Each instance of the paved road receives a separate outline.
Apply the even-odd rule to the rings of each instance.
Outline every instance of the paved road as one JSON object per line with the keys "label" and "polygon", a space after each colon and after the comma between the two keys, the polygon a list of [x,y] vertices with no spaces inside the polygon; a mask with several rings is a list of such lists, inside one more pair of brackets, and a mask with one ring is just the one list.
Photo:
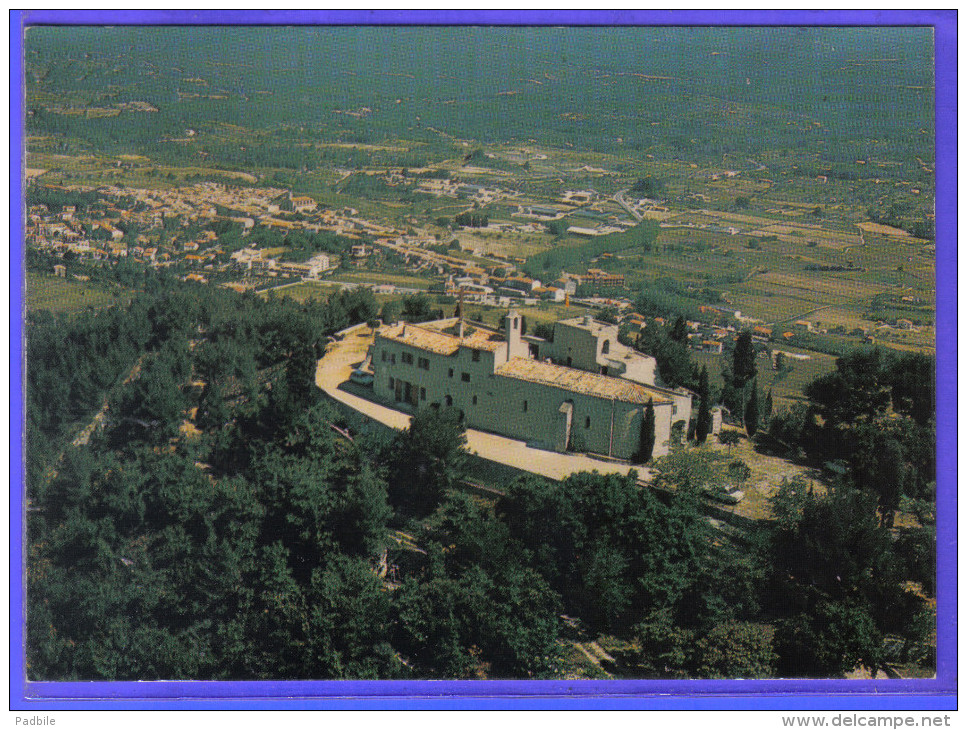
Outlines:
{"label": "paved road", "polygon": [[641,215],[625,201],[623,194],[626,190],[621,190],[613,196],[613,200],[616,202],[638,221],[643,219]]}
{"label": "paved road", "polygon": [[[601,460],[578,454],[563,454],[530,447],[524,442],[468,428],[467,435],[469,450],[482,458],[553,479],[562,479],[575,472],[586,471],[626,474],[633,468],[629,465]],[[340,340],[330,345],[325,356],[318,363],[316,374],[316,385],[331,397],[371,419],[397,429],[407,429],[411,419],[410,415],[343,390],[339,386],[348,380],[354,365],[362,361],[372,340],[372,330],[363,326],[347,334]],[[650,479],[650,470],[641,467],[636,467],[640,478]]]}
{"label": "paved road", "polygon": [[824,310],[832,308],[832,305],[825,305],[820,307],[814,308],[803,313],[795,315],[791,317],[767,323],[763,326],[777,326],[784,323],[802,320],[811,315]]}

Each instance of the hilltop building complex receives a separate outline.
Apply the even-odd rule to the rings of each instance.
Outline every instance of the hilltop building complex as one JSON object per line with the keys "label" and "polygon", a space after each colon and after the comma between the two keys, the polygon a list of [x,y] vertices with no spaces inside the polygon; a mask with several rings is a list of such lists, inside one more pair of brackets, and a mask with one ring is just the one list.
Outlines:
{"label": "hilltop building complex", "polygon": [[385,325],[378,330],[370,352],[376,396],[405,410],[427,407],[451,407],[460,410],[468,426],[525,441],[546,449],[583,451],[621,459],[636,459],[640,450],[642,422],[646,406],[651,401],[656,415],[654,456],[667,454],[670,442],[687,432],[692,396],[690,392],[655,386],[655,360],[617,342],[617,327],[585,317],[556,322],[553,341],[522,335],[522,316],[511,309],[501,330],[454,318],[419,324],[403,323]]}

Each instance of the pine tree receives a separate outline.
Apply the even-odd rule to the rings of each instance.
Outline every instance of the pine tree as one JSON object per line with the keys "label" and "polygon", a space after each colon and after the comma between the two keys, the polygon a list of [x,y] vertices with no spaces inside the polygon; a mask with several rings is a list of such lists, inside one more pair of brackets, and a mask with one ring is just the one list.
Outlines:
{"label": "pine tree", "polygon": [[751,439],[758,429],[760,413],[757,385],[757,379],[752,379],[752,385],[751,392],[745,408],[744,419],[746,430]]}
{"label": "pine tree", "polygon": [[442,410],[424,409],[416,414],[407,430],[398,433],[389,448],[388,465],[388,494],[391,505],[401,513],[423,517],[431,513],[460,479],[464,478],[467,458],[466,429],[456,409],[447,408]]}
{"label": "pine tree", "polygon": [[696,428],[696,440],[698,444],[704,443],[711,430],[712,422],[710,408],[710,402],[709,383],[707,367],[703,365],[702,369],[699,376],[699,404]]}
{"label": "pine tree", "polygon": [[655,414],[653,400],[650,398],[644,412],[640,435],[640,446],[639,459],[641,463],[646,463],[650,461],[652,457],[655,441]]}

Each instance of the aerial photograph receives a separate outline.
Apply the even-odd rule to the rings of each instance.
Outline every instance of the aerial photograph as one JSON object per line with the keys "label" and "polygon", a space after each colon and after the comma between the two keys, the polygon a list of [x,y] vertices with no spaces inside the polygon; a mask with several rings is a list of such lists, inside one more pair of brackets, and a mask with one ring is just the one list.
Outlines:
{"label": "aerial photograph", "polygon": [[935,53],[932,27],[34,26],[23,35],[24,525],[25,676],[29,682],[168,680],[628,680],[813,678],[894,681],[937,676]]}

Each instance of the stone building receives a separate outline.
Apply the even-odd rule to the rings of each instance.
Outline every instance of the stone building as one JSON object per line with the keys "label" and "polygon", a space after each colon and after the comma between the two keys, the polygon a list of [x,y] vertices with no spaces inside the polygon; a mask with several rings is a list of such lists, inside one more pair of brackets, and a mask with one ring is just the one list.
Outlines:
{"label": "stone building", "polygon": [[453,407],[460,411],[469,427],[522,440],[541,448],[589,452],[621,459],[634,459],[639,449],[642,419],[647,402],[652,401],[656,418],[654,457],[667,453],[673,431],[686,433],[691,409],[691,393],[657,387],[653,384],[654,360],[640,355],[639,361],[617,342],[617,328],[587,319],[556,323],[553,342],[522,336],[522,316],[513,310],[505,317],[502,331],[455,318],[420,324],[400,323],[379,328],[371,352],[375,396],[407,411],[425,407]]}
{"label": "stone building", "polygon": [[620,343],[618,339],[618,326],[597,321],[590,316],[557,321],[553,330],[553,340],[547,341],[528,337],[529,342],[537,344],[535,356],[539,359],[549,359],[558,364],[600,374],[625,378],[644,385],[655,385],[656,360]]}

